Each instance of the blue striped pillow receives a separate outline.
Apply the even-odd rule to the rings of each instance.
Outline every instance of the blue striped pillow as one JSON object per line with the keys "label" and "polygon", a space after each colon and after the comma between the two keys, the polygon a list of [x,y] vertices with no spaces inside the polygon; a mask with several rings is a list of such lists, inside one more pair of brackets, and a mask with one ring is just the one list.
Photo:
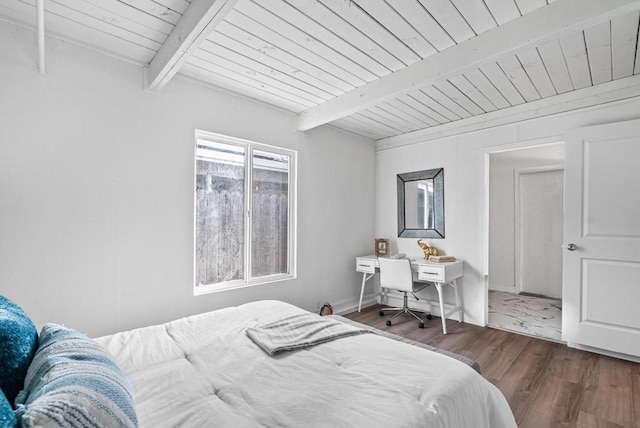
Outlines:
{"label": "blue striped pillow", "polygon": [[133,387],[126,375],[116,365],[101,346],[86,336],[71,329],[55,324],[46,324],[40,334],[40,345],[28,370],[25,382],[25,389],[19,393],[16,399],[16,417],[24,428],[39,426],[56,427],[137,427],[137,420],[133,403]]}

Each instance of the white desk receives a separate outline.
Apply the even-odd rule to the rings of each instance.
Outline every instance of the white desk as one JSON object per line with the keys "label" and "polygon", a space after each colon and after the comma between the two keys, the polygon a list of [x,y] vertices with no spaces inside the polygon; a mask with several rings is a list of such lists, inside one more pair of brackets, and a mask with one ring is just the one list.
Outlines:
{"label": "white desk", "polygon": [[[459,260],[447,263],[436,263],[421,259],[410,259],[412,271],[417,272],[417,281],[433,283],[437,289],[443,329],[443,333],[446,334],[446,318],[452,314],[458,312],[460,322],[463,322],[463,310],[461,306],[457,286],[457,278],[463,277],[463,261]],[[373,255],[356,257],[356,271],[363,273],[358,311],[360,311],[366,282],[374,276],[379,269],[378,258]],[[454,290],[456,306],[450,311],[445,313],[442,291],[444,285],[450,285]]]}

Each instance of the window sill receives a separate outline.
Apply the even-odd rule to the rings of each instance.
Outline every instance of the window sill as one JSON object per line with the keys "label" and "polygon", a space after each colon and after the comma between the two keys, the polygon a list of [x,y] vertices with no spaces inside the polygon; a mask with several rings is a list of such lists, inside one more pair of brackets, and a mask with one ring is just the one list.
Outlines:
{"label": "window sill", "polygon": [[194,286],[193,292],[195,296],[203,295],[207,294],[233,290],[243,288],[259,285],[290,280],[296,278],[296,276],[292,274],[278,274],[280,275],[275,275],[253,280],[249,282],[240,281],[236,281],[213,284],[199,285]]}

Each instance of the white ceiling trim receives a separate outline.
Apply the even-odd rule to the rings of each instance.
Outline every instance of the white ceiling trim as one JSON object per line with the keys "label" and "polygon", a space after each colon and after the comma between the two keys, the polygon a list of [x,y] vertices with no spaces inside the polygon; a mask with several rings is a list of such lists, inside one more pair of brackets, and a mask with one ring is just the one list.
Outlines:
{"label": "white ceiling trim", "polygon": [[[613,102],[617,102],[640,97],[640,74],[616,80],[543,99],[484,114],[480,116],[473,116],[465,119],[411,132],[396,136],[376,140],[376,151],[430,141],[452,136],[544,117]],[[632,112],[633,118],[638,115]]]}
{"label": "white ceiling trim", "polygon": [[147,72],[147,89],[158,89],[166,85],[179,70],[189,56],[193,53],[215,28],[234,7],[238,0],[193,0],[173,29],[149,65]]}
{"label": "white ceiling trim", "polygon": [[470,71],[499,58],[514,54],[526,47],[538,45],[550,40],[559,38],[573,30],[583,28],[632,10],[640,5],[640,0],[564,0],[551,3],[532,12],[429,57],[414,63],[402,69],[359,87],[300,113],[298,117],[298,131],[305,131],[344,117],[411,90],[434,84],[461,73]]}

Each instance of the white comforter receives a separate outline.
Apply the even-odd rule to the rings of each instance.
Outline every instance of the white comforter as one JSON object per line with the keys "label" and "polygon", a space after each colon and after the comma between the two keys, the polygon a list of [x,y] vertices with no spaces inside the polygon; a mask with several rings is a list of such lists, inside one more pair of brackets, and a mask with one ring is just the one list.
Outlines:
{"label": "white comforter", "polygon": [[500,391],[465,364],[441,354],[372,334],[348,337],[271,357],[248,338],[244,330],[304,311],[289,304],[273,301],[260,301],[177,320],[166,324],[119,333],[96,340],[105,347],[134,382],[136,410],[141,427],[450,427],[494,427],[516,427],[511,410]]}

